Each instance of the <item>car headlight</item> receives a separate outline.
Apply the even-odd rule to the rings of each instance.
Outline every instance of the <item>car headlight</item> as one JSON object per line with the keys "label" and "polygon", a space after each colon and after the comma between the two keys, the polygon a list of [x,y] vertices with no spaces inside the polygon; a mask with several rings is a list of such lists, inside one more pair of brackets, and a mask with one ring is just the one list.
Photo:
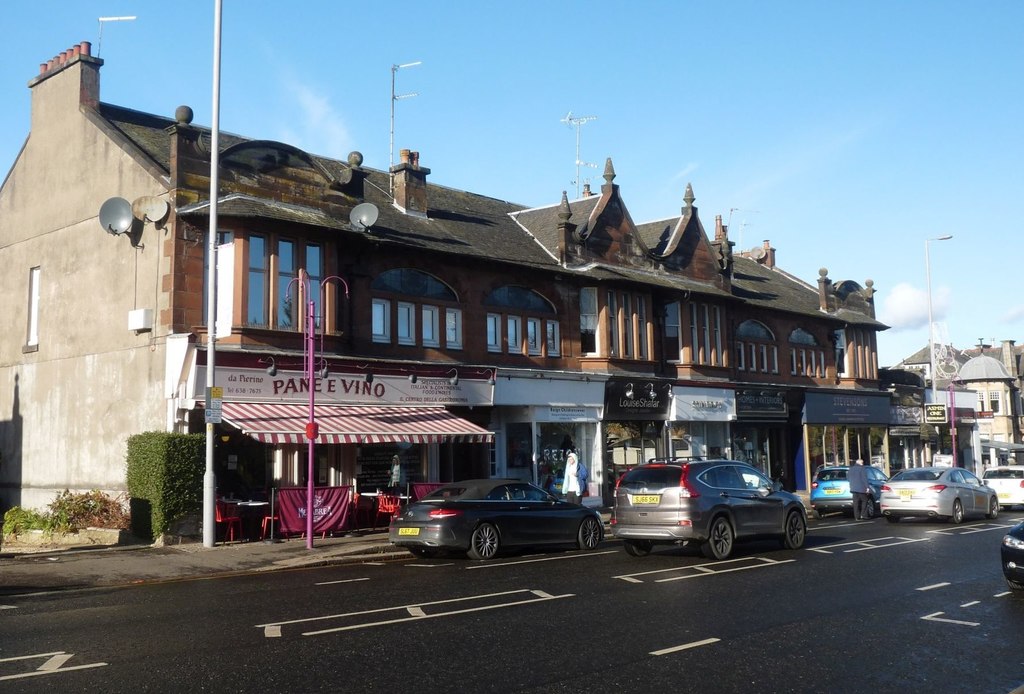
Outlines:
{"label": "car headlight", "polygon": [[1002,541],[1002,544],[1007,547],[1020,550],[1024,550],[1024,539],[1019,538],[1011,535],[1005,535]]}

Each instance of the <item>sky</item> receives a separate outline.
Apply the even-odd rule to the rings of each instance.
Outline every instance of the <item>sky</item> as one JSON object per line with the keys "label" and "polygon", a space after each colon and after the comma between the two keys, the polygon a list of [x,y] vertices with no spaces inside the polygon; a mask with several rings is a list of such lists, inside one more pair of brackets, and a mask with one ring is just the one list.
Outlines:
{"label": "sky", "polygon": [[[1024,296],[1014,283],[1020,272],[1024,175],[1024,1],[1014,0],[699,1],[693,0],[521,0],[515,3],[456,0],[374,2],[222,0],[220,128],[245,137],[283,141],[315,154],[343,159],[357,149],[371,168],[385,169],[403,147],[419,152],[430,182],[532,207],[556,204],[565,190],[573,200],[584,181],[599,191],[605,160],[611,157],[624,201],[636,223],[678,216],[688,182],[707,233],[721,215],[739,252],[770,241],[779,267],[816,287],[819,267],[834,281],[874,282],[876,316],[890,328],[879,335],[879,365],[890,366],[928,345],[928,294],[938,340],[962,348],[1011,340],[1024,344]],[[4,0],[5,58],[0,63],[0,170],[6,176],[30,130],[29,82],[49,58],[84,40],[101,59],[101,101],[171,118],[182,103],[193,107],[196,125],[210,126],[213,112],[214,0]]]}

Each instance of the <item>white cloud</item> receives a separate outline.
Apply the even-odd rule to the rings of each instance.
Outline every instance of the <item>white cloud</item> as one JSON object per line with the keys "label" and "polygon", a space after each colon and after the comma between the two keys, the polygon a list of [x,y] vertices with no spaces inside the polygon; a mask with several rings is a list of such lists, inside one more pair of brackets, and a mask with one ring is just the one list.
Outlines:
{"label": "white cloud", "polygon": [[293,115],[294,119],[282,128],[281,140],[290,143],[309,152],[344,160],[352,148],[352,140],[342,116],[330,102],[328,97],[318,92],[315,87],[300,82],[292,76],[284,77],[284,86],[297,110]]}
{"label": "white cloud", "polygon": [[[878,316],[879,320],[888,325],[895,331],[915,329],[928,326],[928,299],[927,292],[908,283],[899,283],[885,296]],[[933,319],[937,321],[945,315],[950,305],[951,291],[946,287],[941,287],[932,292],[932,309]]]}

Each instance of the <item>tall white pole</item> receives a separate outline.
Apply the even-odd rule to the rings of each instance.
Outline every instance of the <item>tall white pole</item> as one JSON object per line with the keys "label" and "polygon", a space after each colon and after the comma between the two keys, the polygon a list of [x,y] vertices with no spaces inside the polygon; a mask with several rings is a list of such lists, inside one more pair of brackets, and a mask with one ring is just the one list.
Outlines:
{"label": "tall white pole", "polygon": [[[206,407],[210,408],[211,393],[215,383],[215,360],[217,285],[217,242],[219,178],[219,124],[221,33],[222,0],[215,0],[211,143],[210,184],[210,203],[208,241],[208,269],[207,336]],[[205,547],[214,547],[216,526],[215,520],[216,488],[213,462],[214,456],[214,422],[206,421],[206,455],[203,488],[203,543]]]}
{"label": "tall white pole", "polygon": [[953,235],[943,235],[943,236],[927,239],[925,241],[927,312],[928,310],[929,336],[928,344],[929,348],[929,358],[931,385],[932,397],[930,402],[935,403],[937,400],[937,393],[934,332],[934,327],[932,307],[932,298],[929,245],[931,241],[942,241],[951,239]]}

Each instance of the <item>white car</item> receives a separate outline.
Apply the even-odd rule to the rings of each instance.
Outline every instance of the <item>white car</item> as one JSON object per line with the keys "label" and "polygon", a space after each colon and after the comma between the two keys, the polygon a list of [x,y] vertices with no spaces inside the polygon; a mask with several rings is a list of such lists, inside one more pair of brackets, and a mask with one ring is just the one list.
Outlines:
{"label": "white car", "polygon": [[1001,506],[1024,505],[1024,465],[1010,465],[989,468],[984,470],[983,477],[985,484],[995,489]]}
{"label": "white car", "polygon": [[879,507],[888,522],[897,522],[904,517],[944,518],[959,525],[967,515],[996,519],[999,512],[999,500],[994,489],[986,485],[973,473],[958,467],[927,467],[906,469],[894,475],[882,486]]}

